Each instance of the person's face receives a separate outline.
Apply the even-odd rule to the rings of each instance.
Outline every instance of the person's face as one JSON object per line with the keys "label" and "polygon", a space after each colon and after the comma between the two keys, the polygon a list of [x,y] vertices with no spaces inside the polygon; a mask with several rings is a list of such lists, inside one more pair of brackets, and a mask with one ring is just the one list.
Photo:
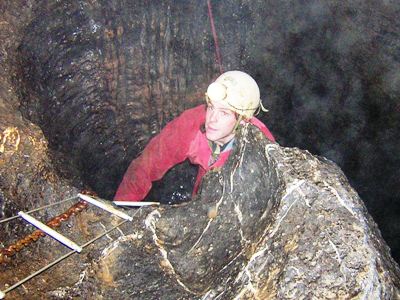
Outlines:
{"label": "person's face", "polygon": [[207,106],[205,127],[207,139],[221,146],[228,142],[233,138],[235,134],[233,130],[235,126],[237,120],[235,112],[229,109],[229,106],[223,101],[210,101]]}

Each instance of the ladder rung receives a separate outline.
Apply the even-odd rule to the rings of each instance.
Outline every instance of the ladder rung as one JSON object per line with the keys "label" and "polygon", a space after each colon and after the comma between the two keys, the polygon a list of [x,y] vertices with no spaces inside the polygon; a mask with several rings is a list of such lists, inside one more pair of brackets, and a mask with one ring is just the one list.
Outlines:
{"label": "ladder rung", "polygon": [[138,207],[145,206],[160,205],[160,203],[158,202],[147,202],[139,201],[141,202],[135,201],[113,201],[114,204],[120,206],[131,206]]}
{"label": "ladder rung", "polygon": [[20,216],[28,222],[30,223],[44,232],[60,242],[72,249],[78,252],[82,252],[82,247],[81,247],[72,241],[56,231],[51,228],[38,220],[27,214],[21,211],[17,213]]}
{"label": "ladder rung", "polygon": [[132,217],[128,215],[123,212],[116,209],[110,205],[102,201],[98,200],[86,195],[82,194],[79,193],[78,196],[79,197],[83,200],[88,202],[100,208],[105,210],[122,218],[127,220],[132,221],[133,219]]}

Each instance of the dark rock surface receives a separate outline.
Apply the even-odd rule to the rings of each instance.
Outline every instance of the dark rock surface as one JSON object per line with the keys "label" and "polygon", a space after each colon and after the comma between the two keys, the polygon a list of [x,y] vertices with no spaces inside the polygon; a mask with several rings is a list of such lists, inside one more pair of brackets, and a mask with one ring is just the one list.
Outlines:
{"label": "dark rock surface", "polygon": [[[112,279],[111,287],[104,284],[102,276],[90,276],[82,282],[81,295],[94,299],[101,296],[108,298],[140,299],[142,292],[149,299],[158,299],[160,290],[166,289],[162,299],[395,299],[399,298],[399,268],[390,256],[388,248],[357,194],[349,185],[346,178],[337,166],[326,159],[314,157],[307,152],[292,148],[282,148],[265,140],[255,129],[249,128],[234,156],[223,169],[208,175],[199,197],[180,207],[163,207],[144,214],[140,230],[133,229],[134,233],[120,238],[106,249],[96,263],[89,267],[89,271],[100,265],[105,268]],[[165,281],[160,281],[159,268],[164,271]],[[89,291],[96,291],[89,294],[84,292],[89,286],[96,286]],[[158,269],[154,264],[156,260],[159,265]]]}
{"label": "dark rock surface", "polygon": [[[60,174],[67,174],[75,186],[88,185],[103,197],[110,198],[130,161],[142,150],[148,139],[180,112],[201,102],[205,88],[218,71],[215,61],[213,38],[210,31],[206,2],[189,1],[106,1],[4,0],[0,3],[1,95],[13,109],[20,109],[24,116],[41,128],[56,159],[52,163]],[[213,11],[225,69],[242,69],[254,76],[260,85],[264,102],[271,112],[262,118],[282,145],[298,147],[333,160],[341,167],[363,199],[391,246],[395,257],[399,257],[399,179],[400,161],[398,156],[400,123],[398,99],[400,95],[398,17],[400,6],[398,1],[351,2],[315,0],[304,3],[297,1],[235,1],[213,2]],[[181,181],[182,190],[160,192],[161,198],[183,200],[190,190],[190,184]],[[183,173],[172,170],[174,179]]]}
{"label": "dark rock surface", "polygon": [[[357,194],[349,185],[347,179],[335,164],[323,158],[318,158],[296,148],[284,148],[269,142],[253,127],[244,127],[242,131],[242,139],[227,165],[220,170],[207,174],[200,195],[190,202],[175,206],[164,206],[154,209],[148,208],[130,212],[134,217],[134,222],[124,223],[120,230],[90,247],[91,251],[73,257],[70,262],[74,271],[65,279],[65,269],[60,267],[51,273],[52,281],[41,287],[41,297],[65,298],[74,297],[89,299],[110,298],[127,299],[292,299],[399,299],[400,269],[390,256],[389,250],[374,222]],[[117,221],[96,212],[97,219],[95,228],[101,233],[100,222],[106,228]],[[34,297],[35,291],[26,283],[26,288]],[[76,282],[68,284],[74,275]],[[83,222],[90,220],[87,214]],[[64,278],[62,285],[59,277]]]}
{"label": "dark rock surface", "polygon": [[[135,2],[118,0],[101,2],[71,1],[43,1],[32,10],[36,18],[26,26],[18,53],[18,85],[21,102],[21,110],[26,117],[40,125],[49,142],[50,148],[66,156],[83,180],[105,198],[111,198],[130,161],[138,155],[150,138],[164,127],[166,123],[185,109],[203,101],[203,95],[208,83],[215,74],[212,48],[208,29],[207,16],[204,5],[196,5],[197,1],[181,1],[178,6],[171,1],[161,2],[143,1]],[[183,15],[190,7],[194,10],[191,19]]]}
{"label": "dark rock surface", "polygon": [[[398,299],[399,271],[367,210],[338,167],[329,161],[301,150],[271,145],[252,133],[247,138],[259,140],[259,145],[246,144],[220,173],[210,173],[199,197],[184,205],[139,210],[132,222],[109,234],[79,255],[75,255],[6,296],[18,299],[68,298],[185,299],[286,299],[317,298]],[[19,210],[27,210],[75,195],[86,183],[104,195],[111,195],[129,161],[139,153],[149,138],[181,111],[200,102],[207,83],[217,74],[205,2],[198,6],[198,1],[107,1],[49,1],[3,0],[0,7],[0,218],[12,216]],[[397,154],[399,121],[398,48],[398,2],[371,2],[313,1],[306,3],[244,0],[215,2],[214,12],[226,69],[241,68],[257,78],[271,110],[267,123],[283,145],[298,145],[335,160],[350,174],[394,246],[398,244],[397,213],[399,159]],[[10,265],[0,267],[1,290],[65,253],[66,249],[47,237],[16,256]],[[117,220],[93,207],[61,226],[60,230],[81,244],[115,224]],[[0,247],[8,245],[32,229],[20,221],[0,225]],[[37,214],[44,221],[62,212],[70,203]],[[173,192],[180,200],[187,198],[187,185]]]}
{"label": "dark rock surface", "polygon": [[[0,39],[3,43],[0,43],[0,218],[13,216],[20,210],[28,210],[60,200],[76,194],[77,188],[72,187],[62,174],[56,171],[48,147],[48,141],[39,126],[24,118],[18,109],[20,105],[17,90],[13,81],[17,66],[15,52],[23,36],[22,31],[31,18],[31,11],[32,7],[30,1],[24,1],[24,5],[16,1],[4,2],[0,2]],[[31,230],[22,223],[6,223],[0,225],[0,245],[5,246],[22,234]],[[55,216],[56,210],[49,208],[46,216]]]}

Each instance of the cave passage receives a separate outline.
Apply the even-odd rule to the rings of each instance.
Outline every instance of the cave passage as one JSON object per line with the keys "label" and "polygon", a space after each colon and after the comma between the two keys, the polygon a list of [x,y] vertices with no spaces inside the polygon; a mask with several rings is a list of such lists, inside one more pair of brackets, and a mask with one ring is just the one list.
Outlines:
{"label": "cave passage", "polygon": [[[182,20],[183,8],[195,7],[194,1],[179,5],[155,4],[136,4],[129,10],[124,9],[128,2],[112,1],[99,7],[90,7],[83,1],[59,4],[48,1],[46,5],[38,6],[37,14],[42,17],[33,20],[26,28],[26,33],[18,50],[19,76],[17,83],[20,92],[21,110],[25,116],[41,127],[47,139],[59,172],[74,180],[76,185],[82,184],[94,190],[102,197],[111,199],[130,161],[137,156],[152,136],[160,131],[164,125],[183,110],[201,102],[200,96],[212,71],[212,57],[208,42],[199,48],[200,39],[209,38],[203,27],[204,16],[199,12],[205,7],[199,7],[198,15],[202,22],[197,26],[188,26],[189,19]],[[171,170],[163,181],[155,184],[155,188],[149,197],[165,203],[175,203],[187,200],[190,196],[196,170],[187,163]]]}
{"label": "cave passage", "polygon": [[[104,198],[111,199],[131,160],[140,153],[150,138],[181,112],[202,102],[205,89],[218,74],[206,3],[195,1],[64,1],[45,0],[31,5],[26,24],[20,25],[19,42],[12,56],[13,67],[16,71],[13,84],[19,95],[19,109],[27,119],[40,126],[49,144],[54,163],[59,173],[79,187],[88,186]],[[252,75],[259,84],[264,104],[271,112],[259,117],[271,130],[281,145],[299,147],[332,160],[340,166],[365,203],[392,249],[395,258],[399,260],[400,160],[398,155],[400,119],[398,99],[400,95],[398,19],[399,3],[348,3],[318,0],[306,4],[295,1],[241,1],[213,2],[213,11],[225,70],[240,69]],[[151,199],[169,203],[177,203],[189,199],[196,168],[186,163],[169,173],[166,180],[156,184]]]}

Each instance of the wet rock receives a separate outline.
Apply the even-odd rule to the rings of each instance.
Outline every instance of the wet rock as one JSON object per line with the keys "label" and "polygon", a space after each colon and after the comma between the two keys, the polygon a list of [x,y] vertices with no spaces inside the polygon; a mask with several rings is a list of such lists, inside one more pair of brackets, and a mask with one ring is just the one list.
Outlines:
{"label": "wet rock", "polygon": [[[52,150],[56,150],[67,158],[52,161],[60,175],[65,160],[74,173],[79,173],[80,179],[106,198],[111,198],[131,160],[138,155],[150,137],[157,133],[166,123],[185,109],[202,102],[206,85],[219,74],[215,60],[215,49],[205,2],[191,1],[118,1],[44,1],[3,0],[0,6],[0,53],[1,75],[10,77],[7,84],[2,81],[0,94],[17,93],[19,97],[7,97],[14,109],[20,109],[25,117],[41,127]],[[268,117],[262,116],[282,145],[299,147],[332,159],[342,168],[360,194],[390,244],[395,257],[399,257],[398,227],[399,161],[398,157],[399,99],[398,68],[399,30],[398,17],[399,5],[397,1],[352,2],[316,0],[305,4],[298,1],[235,1],[213,2],[213,13],[225,69],[242,69],[254,76],[261,87],[262,97],[271,112]],[[180,183],[183,192],[163,194],[164,198],[184,200],[191,186]]]}
{"label": "wet rock", "polygon": [[[329,299],[357,297],[367,299],[395,299],[399,297],[399,268],[390,256],[388,248],[362,202],[341,171],[334,163],[295,148],[285,148],[267,141],[256,128],[245,126],[241,131],[236,149],[226,165],[221,169],[209,173],[205,178],[199,195],[190,202],[178,205],[127,211],[135,218],[89,246],[79,255],[75,254],[55,267],[10,293],[12,298],[42,298],[61,299],[70,298],[167,299],[294,299],[308,298]],[[49,238],[44,238],[25,252],[20,252],[10,265],[2,266],[2,281],[11,284],[66,253],[67,249]],[[85,212],[72,219],[58,230],[82,245],[119,222],[116,218],[92,206]]]}
{"label": "wet rock", "polygon": [[[132,223],[127,223],[98,241],[79,255],[74,255],[6,296],[14,299],[73,298],[180,299],[335,298],[398,299],[399,271],[377,229],[357,195],[335,164],[301,150],[271,145],[251,131],[247,140],[260,144],[242,143],[235,156],[224,169],[208,175],[199,197],[184,205],[139,210]],[[183,4],[174,1],[139,3],[136,8],[125,1],[70,1],[5,1],[0,4],[0,186],[0,215],[4,217],[75,195],[81,184],[81,178],[74,179],[76,167],[65,170],[75,160],[85,180],[110,195],[123,169],[145,144],[146,140],[180,111],[200,101],[205,86],[217,72],[205,6],[193,1]],[[312,3],[310,23],[304,22],[304,7],[273,3],[274,9],[265,9],[264,1],[231,1],[215,5],[214,12],[225,30],[219,30],[226,67],[250,69],[268,92],[273,114],[272,123],[286,140],[302,143],[302,131],[317,146],[322,139],[328,141],[319,151],[336,154],[337,138],[346,129],[351,142],[338,147],[347,150],[350,161],[359,149],[368,154],[370,148],[357,138],[371,132],[368,125],[382,102],[388,105],[382,109],[389,122],[387,137],[378,139],[383,146],[395,132],[397,104],[395,36],[397,3],[373,4],[373,8],[350,3],[345,7],[339,2],[332,4]],[[65,253],[66,249],[47,237],[17,255],[9,265],[0,267],[0,283],[9,286]],[[63,225],[59,230],[82,245],[118,221],[93,207]],[[33,229],[23,223],[10,223],[0,228],[1,245],[6,245]],[[39,216],[45,220],[60,213],[69,206],[66,202],[63,206],[50,208]],[[316,120],[316,115],[326,124],[334,124],[335,134],[325,125],[320,132],[306,119]],[[361,114],[349,108],[373,104]],[[284,124],[282,115],[297,125],[279,129]],[[346,106],[337,113],[329,114],[337,103]],[[343,118],[357,124],[343,129]],[[58,150],[74,154],[66,158],[52,150]],[[313,109],[306,105],[303,99],[312,99]],[[303,118],[297,116],[308,109],[312,112]],[[359,160],[373,163],[368,155]],[[330,105],[318,100],[333,99]],[[328,56],[333,58],[329,65],[325,65]],[[294,13],[288,23],[287,12]],[[326,75],[321,77],[321,64]],[[336,44],[343,46],[336,52]]]}
{"label": "wet rock", "polygon": [[294,148],[284,148],[269,142],[254,128],[244,128],[241,141],[227,165],[221,170],[208,174],[202,186],[201,194],[189,203],[174,207],[165,206],[154,210],[141,211],[142,221],[133,224],[132,233],[117,240],[108,246],[88,268],[86,278],[73,289],[80,296],[94,299],[100,297],[130,299],[156,299],[161,295],[167,299],[344,299],[356,297],[362,299],[395,299],[399,297],[399,268],[390,256],[388,248],[358,195],[349,185],[346,178],[338,167],[326,159],[313,156],[307,152]]}
{"label": "wet rock", "polygon": [[[83,181],[104,198],[111,198],[131,160],[141,152],[149,139],[161,130],[165,124],[184,110],[202,102],[207,84],[216,73],[209,31],[203,28],[208,25],[207,14],[204,14],[205,3],[201,6],[194,0],[177,3],[173,1],[151,2],[109,1],[105,2],[89,1],[62,2],[47,0],[35,6],[33,12],[34,19],[25,26],[20,45],[17,50],[18,71],[16,83],[20,97],[20,108],[25,116],[42,127],[51,148],[64,155]],[[183,194],[190,190],[190,185],[182,180]],[[184,14],[186,9],[193,10],[190,17]],[[163,198],[169,197],[171,193],[166,192]]]}

